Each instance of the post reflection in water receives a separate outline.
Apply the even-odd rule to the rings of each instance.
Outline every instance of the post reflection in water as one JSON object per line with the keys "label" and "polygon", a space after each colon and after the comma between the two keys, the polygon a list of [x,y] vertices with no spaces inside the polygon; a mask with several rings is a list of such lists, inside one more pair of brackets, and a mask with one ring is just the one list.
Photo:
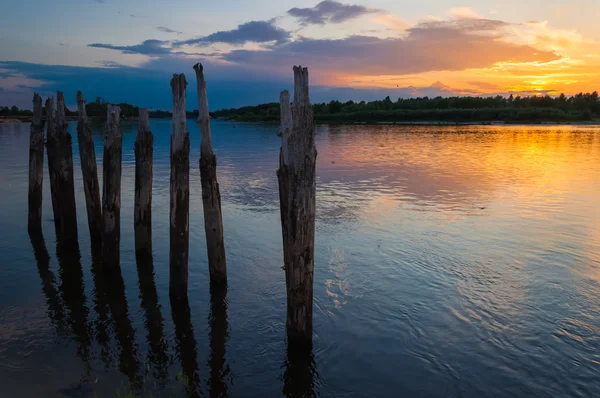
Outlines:
{"label": "post reflection in water", "polygon": [[54,273],[50,270],[49,265],[50,257],[47,250],[44,238],[40,235],[30,235],[31,244],[34,250],[34,254],[37,264],[38,272],[42,282],[42,290],[46,299],[47,309],[50,320],[56,329],[59,335],[63,334],[65,329],[64,322],[64,313],[58,292],[56,286],[56,281]]}
{"label": "post reflection in water", "polygon": [[125,295],[125,287],[119,266],[112,269],[102,269],[104,287],[106,290],[106,296],[115,328],[118,346],[119,346],[119,370],[127,376],[133,389],[141,388],[142,379],[140,373],[140,364],[137,353],[137,347],[135,343],[135,332],[129,319],[128,306]]}
{"label": "post reflection in water", "polygon": [[[125,389],[139,396],[246,396],[282,396],[347,395],[350,390],[360,396],[435,395],[442,391],[458,391],[467,396],[501,395],[503,391],[514,396],[600,396],[597,367],[600,323],[600,218],[597,187],[600,180],[600,127],[517,127],[318,126],[319,174],[316,255],[323,265],[315,275],[316,325],[313,352],[286,351],[281,320],[285,319],[280,227],[277,182],[275,173],[280,146],[272,127],[217,121],[219,146],[224,149],[221,189],[229,193],[222,203],[231,223],[246,226],[230,230],[232,273],[227,292],[209,291],[205,270],[193,274],[200,286],[189,289],[189,303],[168,309],[168,230],[169,134],[157,134],[155,149],[155,261],[136,261],[132,226],[125,222],[121,270],[116,283],[102,273],[102,258],[95,255],[89,271],[89,237],[81,235],[81,259],[55,261],[54,241],[27,237],[27,127],[24,123],[19,136],[0,132],[0,162],[5,190],[0,197],[0,254],[5,268],[0,283],[0,310],[3,396],[114,396]],[[134,197],[134,155],[124,153],[123,200]],[[49,183],[45,180],[44,230],[53,231]],[[191,242],[202,238],[202,217],[190,218]],[[86,203],[78,162],[74,156],[78,205]],[[82,382],[90,338],[91,382]],[[153,131],[170,131],[170,120],[153,120]],[[190,194],[200,197],[201,180],[191,175]],[[133,219],[133,206],[123,206],[123,219]],[[130,388],[127,378],[145,381],[139,389]],[[195,246],[193,257],[204,259],[206,249]],[[134,132],[125,136],[123,145],[133,147]],[[101,149],[103,126],[94,129]],[[78,206],[80,221],[85,221],[85,206]],[[396,363],[404,370],[399,376],[390,363]]]}
{"label": "post reflection in water", "polygon": [[147,340],[149,347],[148,359],[153,369],[153,375],[162,387],[167,383],[167,378],[169,362],[169,358],[167,354],[168,348],[164,332],[164,320],[162,315],[155,284],[154,275],[153,258],[151,254],[146,254],[138,253],[136,257],[139,285],[141,302],[141,306],[144,311]]}
{"label": "post reflection in water", "polygon": [[283,395],[287,397],[316,397],[315,389],[318,385],[319,377],[316,366],[312,349],[312,345],[303,345],[299,347],[288,344],[287,351],[287,357],[284,364],[283,385]]}
{"label": "post reflection in water", "polygon": [[95,334],[96,340],[100,346],[100,358],[104,364],[106,369],[111,368],[111,356],[109,347],[110,339],[109,331],[110,321],[109,314],[110,310],[106,290],[104,278],[102,271],[101,246],[92,244],[92,264],[91,269],[93,277],[94,287],[93,295],[94,297],[94,309],[97,315],[95,323]]}
{"label": "post reflection in water", "polygon": [[226,361],[225,357],[227,344],[229,337],[229,327],[227,315],[227,285],[219,285],[212,282],[210,288],[211,304],[209,318],[209,329],[210,353],[208,363],[210,370],[210,376],[207,383],[211,397],[222,397],[229,396],[228,385],[232,380],[230,368]]}
{"label": "post reflection in water", "polygon": [[[76,342],[77,346],[77,354],[83,361],[86,375],[89,376],[91,372],[91,365],[90,361],[91,357],[92,333],[88,321],[89,310],[86,305],[86,301],[83,277],[83,273],[78,245],[71,243],[67,247],[58,242],[56,252],[59,265],[59,270],[61,281],[59,288],[66,312],[66,320]],[[62,240],[57,236],[57,242]]]}
{"label": "post reflection in water", "polygon": [[178,356],[181,362],[182,370],[182,377],[179,379],[185,383],[187,397],[196,397],[201,395],[199,381],[197,357],[197,353],[196,349],[197,343],[195,339],[191,321],[191,317],[189,303],[187,297],[181,298],[170,297],[172,316],[175,328],[176,350]]}

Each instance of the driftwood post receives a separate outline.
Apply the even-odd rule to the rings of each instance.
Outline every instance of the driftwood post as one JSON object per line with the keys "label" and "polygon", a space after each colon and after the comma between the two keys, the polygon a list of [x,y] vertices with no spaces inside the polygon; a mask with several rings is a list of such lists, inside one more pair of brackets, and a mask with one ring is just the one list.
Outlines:
{"label": "driftwood post", "polygon": [[203,66],[199,63],[194,66],[197,78],[198,100],[198,122],[200,126],[202,138],[201,143],[200,171],[201,175],[202,194],[209,267],[211,283],[226,283],[227,279],[225,249],[224,245],[221,200],[216,170],[216,157],[213,153],[210,126],[210,119],[206,89],[206,84],[203,73]]}
{"label": "driftwood post", "polygon": [[100,197],[100,192],[94,142],[86,111],[86,103],[80,90],[77,94],[78,114],[78,123],[77,132],[79,147],[80,159],[86,202],[89,229],[92,246],[96,246],[101,242],[102,236],[102,205]]}
{"label": "driftwood post", "polygon": [[121,187],[122,149],[122,134],[120,126],[120,107],[108,104],[107,119],[105,127],[104,144],[103,173],[103,194],[102,201],[103,233],[103,260],[105,267],[113,268],[119,266],[120,262],[120,221]]}
{"label": "driftwood post", "polygon": [[62,228],[62,216],[60,208],[60,189],[58,177],[59,158],[58,147],[58,139],[56,129],[56,112],[54,106],[54,98],[51,97],[46,100],[45,105],[47,122],[46,143],[48,163],[48,168],[51,193],[51,199],[53,211],[55,229],[55,233],[57,237],[61,234]]}
{"label": "driftwood post", "polygon": [[315,133],[312,108],[309,99],[308,70],[299,66],[294,68],[294,98],[293,107],[290,107],[289,92],[283,91],[280,98],[281,120],[281,141],[280,164],[278,174],[287,295],[287,319],[286,328],[289,343],[312,343],[313,290],[316,188],[315,166],[316,162]]}
{"label": "driftwood post", "polygon": [[55,229],[58,243],[62,246],[66,245],[78,245],[77,238],[77,226],[73,171],[72,148],[71,137],[67,130],[67,124],[65,115],[64,98],[62,92],[57,92],[57,108],[55,113],[53,106],[53,100],[49,98],[46,104],[48,123],[47,140],[48,164],[50,179],[52,202],[55,221]]}
{"label": "driftwood post", "polygon": [[148,109],[143,108],[139,110],[139,124],[138,133],[135,143],[135,160],[136,164],[135,175],[134,223],[135,235],[135,247],[137,255],[151,255],[152,251],[152,222],[151,205],[152,201],[153,157],[153,136],[149,128],[149,114]]}
{"label": "driftwood post", "polygon": [[43,131],[44,125],[42,119],[42,98],[36,93],[34,93],[33,102],[33,116],[30,131],[29,166],[29,185],[28,204],[29,208],[28,213],[28,231],[30,235],[42,237],[42,195],[43,177],[44,155],[44,136]]}
{"label": "driftwood post", "polygon": [[187,82],[184,74],[175,74],[171,81],[173,100],[172,131],[171,140],[171,153],[170,160],[171,164],[170,187],[170,295],[174,298],[182,298],[187,297],[188,277],[189,221],[189,152],[190,148],[189,135],[186,128],[186,90]]}

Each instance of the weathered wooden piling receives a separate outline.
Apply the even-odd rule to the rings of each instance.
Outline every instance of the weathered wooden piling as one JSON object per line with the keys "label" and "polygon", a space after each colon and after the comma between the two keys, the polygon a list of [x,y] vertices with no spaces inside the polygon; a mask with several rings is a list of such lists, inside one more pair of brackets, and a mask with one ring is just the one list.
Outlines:
{"label": "weathered wooden piling", "polygon": [[122,154],[122,134],[120,126],[120,107],[108,104],[107,119],[105,127],[104,144],[103,173],[103,194],[102,198],[103,240],[103,263],[106,268],[114,268],[120,266],[120,221]]}
{"label": "weathered wooden piling", "polygon": [[46,142],[48,155],[48,165],[55,222],[55,229],[58,243],[62,245],[78,245],[77,238],[77,223],[74,184],[71,136],[68,132],[65,113],[64,98],[62,92],[57,92],[57,107],[55,112],[53,106],[53,100],[49,99],[46,103],[46,107],[48,123],[47,138]]}
{"label": "weathered wooden piling", "polygon": [[54,106],[54,98],[51,97],[46,100],[45,104],[47,124],[46,141],[48,164],[48,169],[51,193],[51,199],[53,211],[55,229],[55,233],[58,237],[62,230],[61,224],[62,216],[60,209],[60,189],[58,175],[59,162],[58,143],[58,139],[56,129],[56,112]]}
{"label": "weathered wooden piling", "polygon": [[42,98],[36,93],[34,93],[33,102],[33,116],[30,129],[29,168],[28,223],[28,231],[30,235],[42,237],[42,197],[43,177],[44,155],[44,133],[43,135],[44,124],[42,118]]}
{"label": "weathered wooden piling", "polygon": [[170,160],[171,164],[170,187],[170,296],[176,298],[187,297],[188,277],[189,224],[189,153],[190,149],[189,134],[186,128],[186,90],[187,82],[184,74],[175,74],[171,81],[173,100],[172,133],[171,138],[171,153]]}
{"label": "weathered wooden piling", "polygon": [[205,228],[211,283],[226,283],[227,279],[225,249],[224,245],[221,200],[216,170],[216,157],[213,152],[207,96],[202,64],[198,63],[194,67],[197,79],[198,101],[198,121],[202,135],[201,146],[200,168]]}
{"label": "weathered wooden piling", "polygon": [[280,166],[277,172],[279,184],[280,202],[287,295],[287,328],[288,343],[312,343],[313,287],[316,191],[315,167],[316,163],[315,132],[313,113],[309,98],[308,70],[299,66],[294,68],[294,106],[290,106],[289,92],[285,91],[281,93],[280,101],[281,117],[281,139]]}
{"label": "weathered wooden piling", "polygon": [[152,215],[151,211],[152,197],[153,163],[153,136],[149,128],[149,114],[148,109],[143,108],[139,110],[139,125],[138,132],[135,143],[135,160],[136,164],[135,175],[134,221],[135,239],[135,247],[137,255],[144,255],[151,256],[152,252]]}
{"label": "weathered wooden piling", "polygon": [[92,246],[96,246],[101,242],[102,236],[102,205],[100,197],[100,192],[94,142],[86,111],[86,103],[80,90],[77,94],[78,114],[78,123],[77,132],[79,147],[80,159],[86,202],[87,214],[90,236]]}

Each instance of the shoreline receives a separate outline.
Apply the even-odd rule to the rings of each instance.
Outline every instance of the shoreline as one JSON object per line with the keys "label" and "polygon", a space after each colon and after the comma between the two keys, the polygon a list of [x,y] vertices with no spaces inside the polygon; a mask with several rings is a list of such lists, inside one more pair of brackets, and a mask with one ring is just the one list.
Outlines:
{"label": "shoreline", "polygon": [[[498,121],[459,122],[441,121],[380,121],[376,122],[362,121],[351,122],[353,121],[341,122],[321,120],[316,120],[315,125],[363,125],[402,126],[600,126],[600,120],[580,121]],[[260,124],[278,124],[278,122],[273,120],[241,121],[233,119],[218,118],[214,118],[213,121],[217,121],[237,123]],[[7,124],[30,123],[32,118],[18,117],[0,118],[0,124]],[[121,119],[125,122],[138,121],[138,118]],[[170,118],[150,118],[150,120],[170,120]],[[76,117],[67,117],[67,121],[77,121]],[[193,120],[197,120],[192,117],[186,119]],[[99,119],[92,119],[95,121],[102,121]]]}

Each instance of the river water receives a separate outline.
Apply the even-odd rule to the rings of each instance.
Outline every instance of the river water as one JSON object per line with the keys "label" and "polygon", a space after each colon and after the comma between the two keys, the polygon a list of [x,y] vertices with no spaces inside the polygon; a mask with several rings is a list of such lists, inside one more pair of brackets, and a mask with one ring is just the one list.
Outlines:
{"label": "river water", "polygon": [[[187,120],[191,137],[189,307],[172,308],[168,296],[169,143],[170,120],[153,120],[150,125],[155,136],[153,201],[154,275],[138,273],[134,252],[133,219],[135,122],[123,122],[121,281],[103,281],[91,257],[75,125],[71,122],[81,260],[74,265],[57,260],[47,169],[44,176],[44,235],[50,258],[36,257],[27,233],[28,124],[0,126],[0,395],[9,397],[102,397],[133,390],[142,396],[220,395],[241,396],[308,396],[539,397],[600,397],[600,128],[577,126],[459,126],[317,126],[317,205],[313,352],[299,357],[287,355],[285,336],[285,289],[276,173],[279,148],[276,125],[213,122],[213,137],[221,189],[229,279],[227,296],[210,296],[198,166],[200,135],[194,120]],[[97,155],[101,164],[103,125],[93,125]]]}

